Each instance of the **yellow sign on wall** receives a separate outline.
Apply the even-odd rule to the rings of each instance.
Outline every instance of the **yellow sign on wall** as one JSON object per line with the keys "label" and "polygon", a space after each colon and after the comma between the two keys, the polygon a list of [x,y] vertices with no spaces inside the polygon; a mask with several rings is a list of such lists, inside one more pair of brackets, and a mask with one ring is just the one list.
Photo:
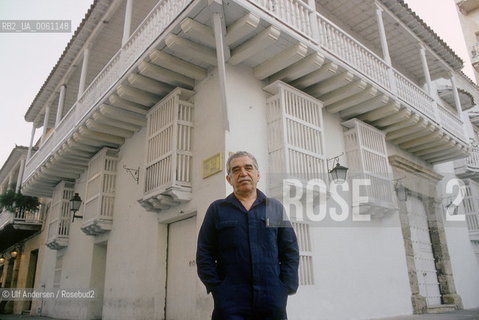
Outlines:
{"label": "yellow sign on wall", "polygon": [[203,179],[204,179],[215,174],[219,172],[222,172],[223,168],[223,160],[222,153],[218,153],[204,160],[203,161]]}

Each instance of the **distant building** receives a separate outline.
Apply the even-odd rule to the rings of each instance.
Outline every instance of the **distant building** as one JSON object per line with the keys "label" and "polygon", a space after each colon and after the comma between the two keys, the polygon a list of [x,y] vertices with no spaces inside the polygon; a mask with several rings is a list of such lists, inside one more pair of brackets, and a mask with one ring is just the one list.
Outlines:
{"label": "distant building", "polygon": [[[22,180],[22,192],[41,197],[49,209],[45,222],[45,251],[37,278],[44,291],[95,289],[96,299],[46,299],[35,301],[30,313],[70,319],[209,319],[213,302],[196,276],[195,251],[197,232],[209,203],[232,192],[225,180],[224,161],[231,152],[245,149],[257,156],[262,176],[259,187],[269,195],[282,198],[283,190],[294,189],[286,203],[301,244],[300,291],[289,299],[288,312],[291,319],[361,319],[479,307],[479,279],[477,227],[469,223],[478,217],[478,210],[467,210],[467,221],[462,219],[466,201],[459,191],[464,172],[476,170],[473,145],[475,125],[468,115],[478,102],[479,88],[461,73],[463,62],[403,1],[295,0],[109,0],[95,1],[27,111],[24,118],[43,133],[36,151],[30,146]],[[348,168],[349,193],[331,189],[329,172],[338,162]],[[70,201],[76,193],[83,200],[73,222]],[[471,202],[479,197],[473,177],[467,182]]]}
{"label": "distant building", "polygon": [[[39,287],[40,280],[37,273],[41,271],[41,260],[46,249],[44,243],[44,230],[43,219],[46,208],[42,206],[33,209],[25,207],[31,199],[24,200],[23,204],[12,202],[12,195],[21,191],[20,186],[28,148],[21,146],[16,146],[0,170],[0,195],[2,199],[0,205],[0,288],[30,288]],[[26,310],[31,311],[32,299],[18,300],[7,300],[0,296],[0,313],[21,313]],[[18,197],[15,201],[20,201]]]}

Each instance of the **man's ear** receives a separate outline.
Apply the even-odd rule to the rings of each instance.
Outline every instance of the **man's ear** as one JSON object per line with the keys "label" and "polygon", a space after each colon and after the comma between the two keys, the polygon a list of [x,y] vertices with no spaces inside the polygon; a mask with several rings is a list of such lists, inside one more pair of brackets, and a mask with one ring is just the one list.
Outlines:
{"label": "man's ear", "polygon": [[226,175],[226,179],[229,184],[232,185],[230,176],[228,175]]}

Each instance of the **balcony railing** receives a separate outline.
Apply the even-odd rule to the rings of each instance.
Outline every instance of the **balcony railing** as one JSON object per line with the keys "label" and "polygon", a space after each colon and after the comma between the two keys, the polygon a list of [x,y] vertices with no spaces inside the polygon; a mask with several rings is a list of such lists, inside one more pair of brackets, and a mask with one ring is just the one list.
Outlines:
{"label": "balcony railing", "polygon": [[99,103],[106,94],[134,64],[137,60],[169,25],[193,0],[160,0],[150,13],[132,34],[129,39],[112,58],[99,73],[86,89],[58,126],[29,161],[25,165],[24,181],[27,181],[30,177],[48,157],[51,153],[59,147],[65,139],[67,139],[74,130],[76,125],[82,121],[92,109],[99,105]]}
{"label": "balcony railing", "polygon": [[479,148],[472,148],[470,154],[468,158],[466,158],[466,163],[467,167],[471,170],[478,171],[479,173]]}
{"label": "balcony railing", "polygon": [[439,103],[438,102],[437,107],[439,119],[441,126],[450,133],[462,140],[466,140],[463,129],[463,122],[451,111],[446,107]]}
{"label": "balcony railing", "polygon": [[[397,71],[386,64],[384,60],[333,23],[314,10],[301,0],[244,0],[261,8],[281,21],[286,25],[304,36],[330,54],[363,75],[378,86],[396,95],[413,109],[430,119],[442,124],[448,131],[453,132],[456,136],[461,137],[462,128],[458,128],[458,118],[453,114],[435,111],[436,105],[433,98],[429,96],[426,92]],[[159,36],[193,0],[160,0],[154,8],[135,31],[128,40],[112,58],[90,84],[59,125],[31,159],[26,164],[24,176],[24,181],[28,180],[44,161],[62,144],[93,109],[97,107],[110,89],[114,87],[147,49],[157,40]],[[437,113],[441,113],[441,119],[436,119]]]}
{"label": "balcony railing", "polygon": [[29,228],[29,226],[39,226],[43,223],[43,219],[42,215],[41,210],[22,210],[18,209],[14,212],[6,211],[6,210],[0,213],[0,230],[9,224],[14,224],[18,225],[20,229],[24,227]]}
{"label": "balcony railing", "polygon": [[301,0],[247,0],[255,4],[319,45],[323,49],[370,79],[377,85],[395,94],[405,103],[425,117],[437,123],[456,137],[465,141],[461,120],[455,114],[436,105],[435,100],[427,93],[398,71],[388,66],[384,60],[322,15],[315,11]]}

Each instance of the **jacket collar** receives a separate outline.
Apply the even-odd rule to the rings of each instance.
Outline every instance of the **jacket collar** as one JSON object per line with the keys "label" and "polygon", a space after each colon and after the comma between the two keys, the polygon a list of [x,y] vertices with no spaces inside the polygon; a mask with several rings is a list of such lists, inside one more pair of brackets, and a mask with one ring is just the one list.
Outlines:
{"label": "jacket collar", "polygon": [[[232,193],[226,197],[223,201],[222,204],[230,204],[235,206],[241,210],[245,210],[244,207],[234,194],[235,193]],[[256,206],[264,202],[266,203],[267,202],[267,198],[265,194],[257,188],[257,198],[254,202],[251,208],[252,209]]]}

